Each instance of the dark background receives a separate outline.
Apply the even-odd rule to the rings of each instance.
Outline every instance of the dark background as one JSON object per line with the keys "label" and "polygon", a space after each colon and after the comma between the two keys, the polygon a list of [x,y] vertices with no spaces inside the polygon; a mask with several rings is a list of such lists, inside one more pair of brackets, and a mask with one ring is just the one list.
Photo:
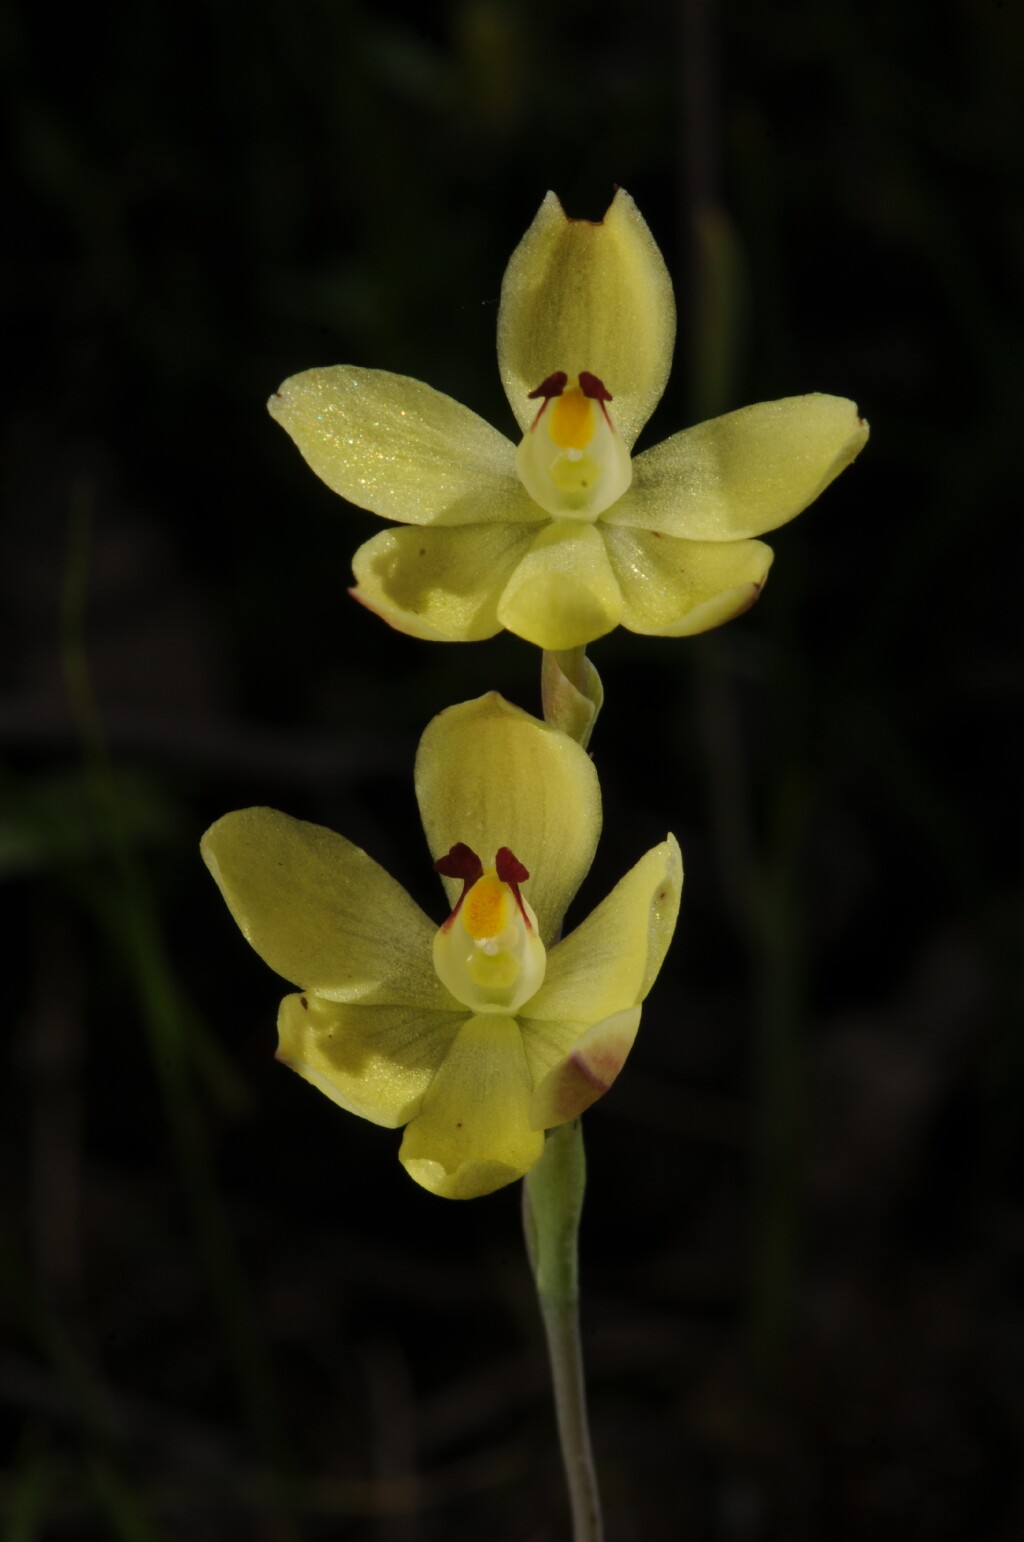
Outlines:
{"label": "dark background", "polygon": [[675,643],[617,633],[592,647],[609,699],[592,746],[604,786],[606,831],[579,913],[669,827],[681,838],[688,876],[679,931],[626,1075],[587,1120],[591,1180],[582,1249],[593,1426],[612,1542],[1018,1538],[1024,1526],[1024,1233],[1019,936],[1018,627],[1024,29],[1018,3],[638,3],[466,0],[422,7],[321,0],[293,6],[141,0],[130,6],[0,10],[3,116],[10,155],[0,267],[7,397],[0,462],[0,923],[7,984],[0,1079],[0,1502],[8,1537],[551,1542],[568,1534],[542,1345],[520,1240],[517,1189],[461,1206],[420,1192],[396,1163],[398,1136],[348,1117],[272,1060],[279,984],[239,937],[197,856],[198,835],[222,811],[260,801],[345,831],[442,915],[411,794],[414,745],[433,712],[492,687],[536,711],[539,655],[510,636],[471,647],[426,645],[393,633],[346,597],[351,552],[380,525],[329,494],[263,412],[266,396],[296,369],[343,360],[423,377],[514,433],[497,378],[493,337],[502,268],[549,185],[573,214],[600,217],[617,182],[637,198],[676,279],[681,322],[672,383],[642,444],[727,407],[817,389],[854,397],[873,425],[870,446],[818,505],[772,540],[778,561],[759,607],[720,632]]}

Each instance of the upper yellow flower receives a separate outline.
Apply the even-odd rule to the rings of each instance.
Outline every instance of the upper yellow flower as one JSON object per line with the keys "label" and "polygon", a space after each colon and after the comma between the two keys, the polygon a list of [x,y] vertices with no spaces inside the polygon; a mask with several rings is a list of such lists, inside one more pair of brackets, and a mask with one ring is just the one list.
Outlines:
{"label": "upper yellow flower", "polygon": [[592,762],[577,742],[492,694],[441,712],[423,734],[416,763],[416,791],[427,839],[454,909],[439,930],[374,859],[340,835],[263,807],[227,814],[204,835],[202,853],[243,933],[267,964],[301,989],[283,1000],[279,1015],[279,1057],[341,1106],[388,1128],[407,1125],[399,1157],[415,1181],[444,1197],[473,1198],[520,1178],[541,1156],[544,1130],[576,1117],[612,1085],[635,1039],[643,1001],[657,974],[675,927],[682,876],[680,852],[672,835],[644,856],[589,917],[568,936],[556,941],[564,913],[591,863],[601,824],[600,791]]}
{"label": "upper yellow flower", "polygon": [[674,299],[666,265],[630,195],[619,189],[600,223],[569,219],[550,192],[505,271],[498,321],[498,356],[502,381],[524,437],[518,448],[471,411],[418,380],[345,365],[309,370],[286,381],[268,405],[320,478],[350,501],[410,528],[390,528],[364,544],[354,556],[355,597],[403,632],[433,640],[470,641],[490,637],[503,627],[548,650],[586,645],[621,623],[635,632],[678,636],[700,632],[736,616],[757,598],[773,558],[770,548],[750,537],[775,529],[802,511],[859,452],[869,432],[850,401],[817,393],[744,408],[692,428],[631,459],[629,450],[662,394],[669,373],[675,333]]}

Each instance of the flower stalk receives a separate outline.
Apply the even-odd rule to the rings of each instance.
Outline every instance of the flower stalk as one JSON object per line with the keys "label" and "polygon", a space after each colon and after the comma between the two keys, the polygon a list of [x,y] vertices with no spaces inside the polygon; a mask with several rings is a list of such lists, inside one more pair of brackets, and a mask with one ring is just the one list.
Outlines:
{"label": "flower stalk", "polygon": [[585,1188],[585,1159],[580,1118],[549,1132],[542,1157],[524,1179],[523,1213],[527,1250],[535,1281],[549,1355],[559,1437],[571,1507],[574,1542],[601,1542],[603,1528],[599,1494],[590,1438],[579,1323],[578,1252],[577,1241]]}
{"label": "flower stalk", "polygon": [[[586,1177],[581,1117],[548,1131],[540,1161],[525,1175],[523,1193],[523,1217],[527,1251],[535,1283],[548,1351],[559,1439],[572,1513],[574,1542],[601,1542],[603,1527],[599,1492],[591,1444],[579,1320],[578,1241]],[[583,646],[564,652],[543,652],[541,682],[544,719],[587,747],[603,700],[603,685]]]}

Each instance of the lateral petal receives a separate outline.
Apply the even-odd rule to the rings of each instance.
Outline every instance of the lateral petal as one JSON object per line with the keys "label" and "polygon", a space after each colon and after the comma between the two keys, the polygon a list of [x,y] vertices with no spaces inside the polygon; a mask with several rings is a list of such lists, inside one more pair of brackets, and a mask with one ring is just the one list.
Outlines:
{"label": "lateral petal", "polygon": [[536,405],[528,395],[555,371],[577,374],[583,369],[597,376],[612,395],[612,415],[622,439],[631,446],[663,392],[671,364],[675,332],[675,306],[670,277],[658,247],[631,197],[620,187],[601,221],[569,219],[556,195],[550,191],[509,262],[503,281],[498,321],[499,370],[512,409],[524,433],[536,414]]}
{"label": "lateral petal", "polygon": [[622,599],[599,528],[581,521],[557,520],[543,528],[534,538],[529,551],[513,571],[498,602],[497,614],[504,627],[547,651],[564,650],[587,644],[611,630],[621,621]]}
{"label": "lateral petal", "polygon": [[206,832],[200,845],[203,856],[242,934],[270,967],[291,982],[334,1001],[415,1006],[420,1009],[453,1010],[456,1004],[437,978],[431,961],[435,926],[399,884],[365,852],[335,832],[265,807],[227,813]]}
{"label": "lateral petal", "polygon": [[[431,855],[438,858],[462,841],[489,863],[501,846],[508,847],[531,873],[522,890],[537,915],[540,937],[547,945],[590,866],[601,828],[601,804],[598,777],[589,756],[568,736],[493,694],[447,709],[432,720],[422,736],[415,764],[416,793]],[[451,906],[456,902],[462,887],[457,878],[443,879]]]}
{"label": "lateral petal", "polygon": [[536,527],[500,524],[449,528],[389,528],[359,547],[352,562],[357,584],[351,591],[353,597],[401,632],[428,640],[454,642],[483,640],[503,629],[497,614],[498,602],[512,573],[530,547]]}
{"label": "lateral petal", "polygon": [[638,1004],[645,998],[659,970],[672,937],[678,913],[683,874],[681,852],[672,835],[646,853],[587,919],[549,950],[544,984],[521,1012],[524,1036],[529,1037],[533,1020],[577,1023],[588,1026]]}
{"label": "lateral petal", "polygon": [[852,401],[823,394],[811,394],[748,406],[682,431],[634,458],[632,484],[622,498],[601,516],[607,525],[637,527],[691,540],[733,541],[759,535],[785,524],[815,500],[862,449],[870,433]]}
{"label": "lateral petal", "polygon": [[524,491],[514,467],[514,448],[510,441],[469,409],[418,380],[386,372],[342,365],[308,370],[286,380],[268,403],[269,414],[287,431],[312,469],[336,493],[382,517],[409,524],[463,525],[499,521],[538,521],[545,516]]}
{"label": "lateral petal", "polygon": [[604,531],[609,557],[623,596],[622,624],[637,633],[682,637],[708,630],[737,616],[754,604],[759,596],[773,559],[772,549],[759,541],[714,542],[679,539],[653,531],[607,527]]}
{"label": "lateral petal", "polygon": [[434,1011],[412,1006],[370,1006],[334,1002],[310,992],[285,996],[279,1011],[277,1058],[346,1110],[387,1128],[400,1127],[416,1114],[434,1075],[447,1054],[465,1015],[459,1011]]}
{"label": "lateral petal", "polygon": [[569,1053],[551,1068],[536,1087],[531,1104],[531,1122],[536,1129],[547,1129],[576,1118],[607,1092],[619,1074],[635,1041],[641,1017],[641,1008],[636,1006],[614,1014],[593,1025],[575,1041]]}
{"label": "lateral petal", "polygon": [[477,1016],[464,1023],[423,1099],[420,1110],[408,1126],[398,1155],[412,1178],[433,1193],[449,1198],[466,1199],[489,1193],[521,1177],[538,1160],[543,1149],[543,1132],[531,1128],[529,1116],[532,1086],[517,1022],[509,1016]]}

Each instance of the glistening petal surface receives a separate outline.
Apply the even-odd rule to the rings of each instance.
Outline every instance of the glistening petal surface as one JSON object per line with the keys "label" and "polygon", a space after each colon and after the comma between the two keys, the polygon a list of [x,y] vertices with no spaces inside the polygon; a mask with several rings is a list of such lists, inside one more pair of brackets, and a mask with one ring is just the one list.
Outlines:
{"label": "glistening petal surface", "polygon": [[484,1195],[519,1178],[539,1159],[543,1148],[543,1133],[530,1127],[529,1114],[533,1090],[518,1026],[513,1017],[474,1017],[463,1025],[423,1099],[421,1110],[407,1127],[398,1156],[412,1177],[425,1188],[444,1197],[464,1199]]}
{"label": "glistening petal surface", "polygon": [[526,521],[543,519],[543,512],[527,496],[514,469],[514,448],[510,441],[466,407],[420,381],[391,373],[340,365],[305,371],[285,381],[267,405],[272,416],[285,428],[312,469],[334,491],[363,508],[401,523],[456,525],[502,520]]}
{"label": "glistening petal surface", "polygon": [[854,402],[823,394],[811,394],[748,406],[676,434],[634,458],[632,487],[601,517],[607,525],[639,527],[693,540],[732,541],[762,534],[786,523],[806,508],[855,457],[868,440],[868,425],[860,419]]}
{"label": "glistening petal surface", "polygon": [[357,582],[352,595],[399,631],[432,641],[475,641],[488,638],[502,629],[497,607],[506,584],[535,537],[536,525],[493,524],[457,528],[392,528],[379,533],[358,549],[352,563]]}
{"label": "glistening petal surface", "polygon": [[587,644],[615,628],[622,615],[622,598],[600,530],[593,525],[573,520],[558,520],[543,528],[534,538],[530,549],[513,571],[498,601],[497,614],[502,625],[524,639],[550,651],[565,650]]}
{"label": "glistening petal surface", "polygon": [[522,1011],[524,1036],[530,1036],[532,1019],[591,1024],[642,1002],[657,975],[676,924],[682,883],[682,856],[672,835],[650,851],[627,873],[599,906],[583,922],[549,951],[544,984]]}
{"label": "glistening petal surface", "polygon": [[638,529],[605,527],[604,534],[608,555],[622,595],[622,623],[637,633],[671,636],[693,635],[726,622],[750,607],[758,598],[774,557],[770,547],[759,541],[715,542],[686,540]]}
{"label": "glistening petal surface", "polygon": [[281,1004],[278,1019],[279,1046],[276,1057],[346,1110],[390,1129],[405,1124],[418,1110],[423,1097],[465,1018],[465,1010],[432,1011],[410,1006],[371,1006],[332,1002],[311,992],[286,996]]}
{"label": "glistening petal surface", "polygon": [[611,417],[627,446],[631,445],[662,394],[670,370],[675,331],[675,305],[670,277],[658,247],[631,197],[619,188],[601,222],[568,219],[555,193],[549,193],[509,262],[503,281],[498,321],[499,370],[512,410],[524,433],[538,410],[528,394],[559,369],[573,376],[583,369],[597,376],[612,394]]}
{"label": "glistening petal surface", "polygon": [[[601,824],[600,791],[596,772],[587,754],[571,738],[509,703],[495,692],[476,700],[451,707],[432,719],[421,740],[415,766],[416,793],[432,857],[441,857],[458,841],[467,844],[489,865],[500,847],[508,846],[531,874],[522,891],[536,912],[541,939],[548,944],[593,859]],[[443,880],[452,906],[463,888],[457,879]]]}
{"label": "glistening petal surface", "polygon": [[208,830],[201,843],[202,854],[242,934],[272,969],[294,984],[337,1001],[408,1005],[440,1011],[456,1007],[434,972],[431,955],[435,927],[402,887],[366,853],[335,832],[267,808],[253,808],[225,815]]}

